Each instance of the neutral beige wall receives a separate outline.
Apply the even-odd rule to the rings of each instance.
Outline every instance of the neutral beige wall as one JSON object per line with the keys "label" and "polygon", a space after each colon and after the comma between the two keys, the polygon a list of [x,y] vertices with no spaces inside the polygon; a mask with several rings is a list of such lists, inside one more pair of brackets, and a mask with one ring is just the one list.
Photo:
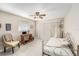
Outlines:
{"label": "neutral beige wall", "polygon": [[36,27],[38,38],[41,38],[39,39],[44,40],[44,44],[46,44],[48,40],[52,37],[57,37],[58,36],[57,32],[58,34],[57,29],[58,31],[58,25],[61,19],[62,20],[64,19],[62,18],[56,18],[58,19],[53,19],[49,20],[51,19],[48,20],[40,21],[36,23]]}
{"label": "neutral beige wall", "polygon": [[[1,40],[2,35],[8,32],[12,33],[13,36],[15,40],[18,39],[19,39],[20,32],[18,31],[18,27],[20,23],[20,22],[24,21],[24,22],[28,23],[34,27],[31,29],[31,32],[34,36],[35,34],[35,22],[30,20],[31,19],[26,19],[21,17],[10,14],[2,11],[0,11],[0,22],[1,26],[0,31],[0,42]],[[6,23],[10,23],[11,25],[11,31],[6,31],[5,25]]]}
{"label": "neutral beige wall", "polygon": [[72,4],[72,7],[70,11],[66,17],[65,18],[64,23],[65,27],[64,25],[65,29],[65,33],[68,32],[72,35],[72,39],[74,39],[74,41],[76,44],[74,45],[78,44],[79,46],[79,4]]}

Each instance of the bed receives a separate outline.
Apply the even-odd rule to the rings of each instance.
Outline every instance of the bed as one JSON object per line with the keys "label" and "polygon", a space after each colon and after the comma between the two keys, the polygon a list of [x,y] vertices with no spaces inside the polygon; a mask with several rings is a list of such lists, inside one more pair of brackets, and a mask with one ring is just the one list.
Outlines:
{"label": "bed", "polygon": [[52,38],[54,37],[50,38],[50,39],[44,46],[43,50],[43,54],[49,56],[72,56],[76,54],[73,52],[72,42],[70,40],[66,40],[66,38]]}

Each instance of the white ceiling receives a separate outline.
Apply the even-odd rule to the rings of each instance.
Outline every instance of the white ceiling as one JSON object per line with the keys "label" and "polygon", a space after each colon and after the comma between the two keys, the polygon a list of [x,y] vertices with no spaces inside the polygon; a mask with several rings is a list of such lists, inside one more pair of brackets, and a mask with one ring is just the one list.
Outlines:
{"label": "white ceiling", "polygon": [[28,18],[33,19],[33,17],[28,15],[33,15],[35,12],[40,11],[41,13],[45,13],[47,15],[43,18],[46,19],[51,19],[64,17],[68,12],[72,4],[62,3],[0,3],[0,10],[2,10],[7,12],[12,13],[16,15],[22,16]]}

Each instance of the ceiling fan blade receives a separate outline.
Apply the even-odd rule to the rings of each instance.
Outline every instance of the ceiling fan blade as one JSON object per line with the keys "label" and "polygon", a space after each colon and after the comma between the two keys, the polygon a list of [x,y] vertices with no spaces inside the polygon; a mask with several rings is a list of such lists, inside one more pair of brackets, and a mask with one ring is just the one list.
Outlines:
{"label": "ceiling fan blade", "polygon": [[34,15],[28,15],[31,16],[36,16]]}
{"label": "ceiling fan blade", "polygon": [[46,14],[42,14],[39,16],[46,16]]}
{"label": "ceiling fan blade", "polygon": [[34,19],[36,19],[36,16],[34,16]]}
{"label": "ceiling fan blade", "polygon": [[35,14],[33,15],[29,15],[35,18],[34,19],[38,18],[37,19],[39,18],[42,19],[44,18],[42,17],[47,15],[45,14],[40,14],[40,12],[35,12]]}
{"label": "ceiling fan blade", "polygon": [[40,15],[39,18],[43,19],[42,15],[41,17]]}

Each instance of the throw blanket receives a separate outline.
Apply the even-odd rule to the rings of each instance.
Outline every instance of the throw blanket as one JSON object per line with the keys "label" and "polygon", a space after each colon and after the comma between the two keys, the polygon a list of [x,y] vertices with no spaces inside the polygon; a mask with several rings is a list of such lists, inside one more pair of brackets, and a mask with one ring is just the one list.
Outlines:
{"label": "throw blanket", "polygon": [[56,56],[72,56],[73,55],[71,51],[67,46],[69,44],[66,40],[59,38],[51,38],[44,47],[44,53],[49,55]]}

